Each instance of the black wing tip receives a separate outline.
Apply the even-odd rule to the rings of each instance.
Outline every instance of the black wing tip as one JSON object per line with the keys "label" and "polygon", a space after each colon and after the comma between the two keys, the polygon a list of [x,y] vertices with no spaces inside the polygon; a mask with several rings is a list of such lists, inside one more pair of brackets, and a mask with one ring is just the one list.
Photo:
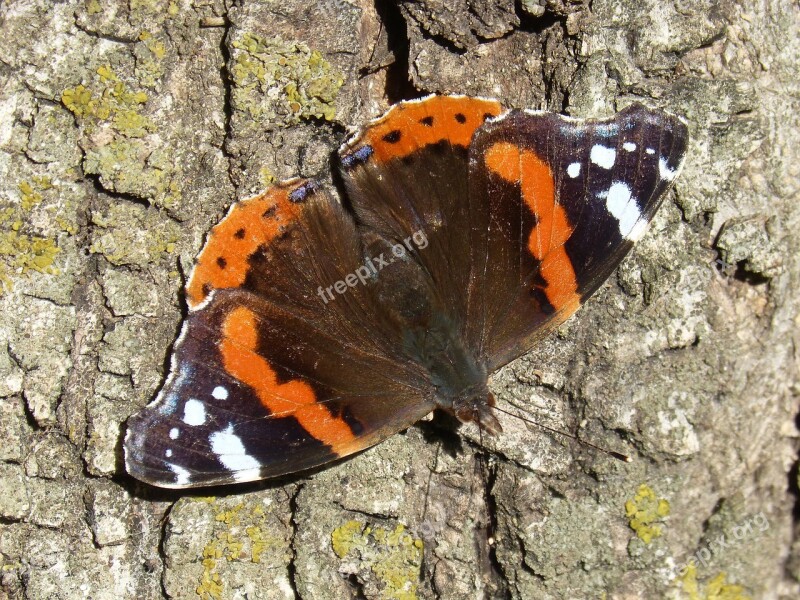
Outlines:
{"label": "black wing tip", "polygon": [[628,126],[648,124],[671,132],[677,138],[688,139],[688,121],[680,116],[663,109],[650,107],[639,101],[635,101],[615,113],[605,117],[575,117],[550,111],[513,108],[494,118],[487,120],[480,129],[485,130],[491,130],[497,128],[519,126],[518,121],[549,122],[555,121],[567,126],[571,125],[577,129],[601,126],[618,126],[622,128]]}
{"label": "black wing tip", "polygon": [[641,102],[636,101],[619,111],[612,119],[619,119],[623,121],[633,121],[643,123],[648,123],[671,132],[677,138],[688,139],[689,133],[688,121],[683,117],[664,109],[650,107]]}

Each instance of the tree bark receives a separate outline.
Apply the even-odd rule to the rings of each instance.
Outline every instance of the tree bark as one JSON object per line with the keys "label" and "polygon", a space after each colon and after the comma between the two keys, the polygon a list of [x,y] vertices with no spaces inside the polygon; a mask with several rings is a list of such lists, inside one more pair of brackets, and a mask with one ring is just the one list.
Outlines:
{"label": "tree bark", "polygon": [[[800,267],[800,9],[790,0],[596,0],[592,3],[563,0],[400,1],[190,0],[16,0],[0,6],[0,440],[0,597],[33,599],[206,598],[791,598],[800,595],[800,548],[797,541],[798,290]],[[687,118],[692,136],[687,166],[647,235],[590,302],[556,334],[491,378],[499,403],[537,422],[634,457],[629,465],[519,420],[503,418],[504,434],[490,439],[438,419],[420,423],[365,453],[313,473],[255,485],[209,490],[207,496],[150,489],[125,474],[120,440],[126,418],[153,398],[164,378],[170,351],[185,310],[181,287],[205,235],[230,203],[296,174],[334,186],[329,159],[346,134],[396,101],[435,92],[497,97],[507,106],[551,109],[575,116],[606,116],[637,99]]]}

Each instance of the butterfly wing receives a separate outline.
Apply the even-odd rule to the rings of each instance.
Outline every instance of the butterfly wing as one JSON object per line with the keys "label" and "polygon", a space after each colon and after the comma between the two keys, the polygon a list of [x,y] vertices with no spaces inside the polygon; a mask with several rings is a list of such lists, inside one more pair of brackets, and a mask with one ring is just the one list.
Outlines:
{"label": "butterfly wing", "polygon": [[[687,131],[679,119],[636,105],[605,121],[576,121],[545,113],[505,112],[495,101],[461,97],[434,97],[398,105],[363,130],[340,150],[343,177],[356,219],[312,182],[293,181],[233,207],[228,216],[213,230],[186,288],[190,314],[176,343],[170,376],[155,401],[130,420],[125,445],[127,470],[139,479],[167,487],[186,487],[260,479],[312,467],[367,447],[411,424],[462,390],[485,385],[485,375],[528,350],[541,336],[568,317],[601,284],[644,231],[679,168],[686,149]],[[376,268],[372,255],[402,250]]]}
{"label": "butterfly wing", "polygon": [[401,331],[376,308],[375,288],[357,279],[364,267],[360,239],[350,214],[312,182],[295,181],[235,205],[225,219],[213,229],[186,288],[190,312],[175,345],[170,375],[155,401],[129,420],[125,446],[127,471],[139,479],[163,487],[190,487],[261,479],[306,469],[364,449],[420,419],[433,408],[425,372],[398,353]]}
{"label": "butterfly wing", "polygon": [[609,120],[574,120],[550,113],[506,111],[495,101],[457,96],[436,96],[400,104],[359,133],[340,150],[343,178],[359,222],[397,241],[421,231],[430,243],[414,255],[428,274],[441,307],[446,306],[460,338],[489,373],[526,352],[543,336],[573,313],[607,277],[644,232],[681,165],[686,149],[687,129],[678,118],[635,104]]}
{"label": "butterfly wing", "polygon": [[512,111],[478,129],[470,148],[469,198],[473,225],[470,240],[471,253],[466,336],[472,348],[479,348],[492,371],[529,350],[542,336],[569,317],[601,285],[644,232],[683,163],[688,137],[687,127],[677,117],[636,104],[605,120],[577,120],[542,112]]}
{"label": "butterfly wing", "polygon": [[342,174],[349,198],[359,223],[390,240],[402,241],[417,234],[426,240],[425,248],[414,248],[414,259],[421,265],[433,284],[438,303],[448,307],[458,329],[463,329],[466,316],[466,287],[470,274],[468,233],[473,223],[468,196],[469,167],[468,150],[474,133],[487,119],[501,114],[502,108],[497,101],[459,96],[431,96],[427,98],[396,104],[382,117],[370,124],[341,148]]}

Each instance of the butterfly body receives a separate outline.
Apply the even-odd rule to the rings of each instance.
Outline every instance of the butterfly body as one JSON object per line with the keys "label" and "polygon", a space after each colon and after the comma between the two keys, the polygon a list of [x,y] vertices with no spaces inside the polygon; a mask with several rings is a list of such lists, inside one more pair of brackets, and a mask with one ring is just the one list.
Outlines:
{"label": "butterfly body", "polygon": [[164,487],[189,487],[259,479],[302,470],[369,447],[439,408],[495,434],[501,430],[487,382],[492,372],[527,351],[574,312],[598,288],[642,234],[681,166],[686,147],[686,126],[677,118],[636,104],[608,120],[578,121],[547,113],[504,110],[497,101],[457,96],[435,96],[398,105],[367,126],[340,149],[342,175],[349,208],[312,181],[292,180],[235,205],[210,234],[187,285],[188,316],[174,350],[170,375],[155,401],[129,420],[125,445],[127,470],[139,479]]}
{"label": "butterfly body", "polygon": [[[410,236],[400,242],[381,237],[367,245],[363,257],[365,264],[371,262],[373,257],[382,257],[385,264],[370,283],[377,303],[385,314],[392,316],[405,353],[410,363],[419,365],[431,394],[430,400],[436,407],[452,414],[465,422],[474,421],[494,433],[500,430],[499,424],[489,409],[488,373],[485,362],[465,345],[459,326],[447,305],[446,299],[437,297],[436,290],[427,274],[412,253],[425,250],[421,247],[428,239]],[[402,247],[402,257],[396,256]]]}

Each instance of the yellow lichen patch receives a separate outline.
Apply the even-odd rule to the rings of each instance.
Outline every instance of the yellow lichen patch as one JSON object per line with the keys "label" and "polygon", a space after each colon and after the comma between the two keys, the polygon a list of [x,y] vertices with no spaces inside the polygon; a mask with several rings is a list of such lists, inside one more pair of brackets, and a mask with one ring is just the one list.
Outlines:
{"label": "yellow lichen patch", "polygon": [[96,109],[96,102],[93,103],[92,92],[82,85],[78,85],[73,88],[68,88],[63,91],[61,99],[66,108],[76,115],[81,117],[88,113],[93,113]]}
{"label": "yellow lichen patch", "polygon": [[276,180],[275,176],[268,167],[262,166],[259,170],[259,178],[263,187],[268,187],[273,184]]}
{"label": "yellow lichen patch", "polygon": [[234,84],[232,103],[235,110],[246,114],[248,118],[260,123],[291,125],[303,119],[314,118],[333,120],[336,112],[335,100],[344,79],[324,58],[319,51],[313,50],[301,42],[288,42],[276,37],[264,37],[249,33],[245,33],[234,41],[233,65],[231,71]]}
{"label": "yellow lichen patch", "polygon": [[17,274],[24,274],[31,270],[42,273],[55,274],[59,271],[52,267],[55,257],[61,251],[54,241],[46,238],[25,235],[12,230],[0,232],[0,294],[11,289],[13,285],[12,275]]}
{"label": "yellow lichen patch", "polygon": [[653,490],[646,484],[641,484],[634,497],[625,502],[625,509],[630,526],[641,540],[648,544],[655,538],[662,534],[662,530],[658,522],[670,514],[670,506],[666,499],[659,499]]}
{"label": "yellow lichen patch", "polygon": [[242,502],[229,509],[216,512],[215,516],[215,520],[229,525],[234,524],[238,525],[240,522],[238,514],[244,507],[244,503]]}
{"label": "yellow lichen patch", "polygon": [[42,192],[53,187],[49,177],[33,177],[34,185],[26,181],[19,182],[18,186],[21,196],[20,205],[23,211],[28,211],[42,202],[43,198]]}
{"label": "yellow lichen patch", "polygon": [[96,70],[97,79],[91,89],[81,84],[64,90],[61,97],[63,105],[79,118],[83,127],[90,131],[102,125],[111,126],[119,133],[129,137],[142,137],[156,128],[153,122],[141,113],[141,106],[147,102],[148,96],[144,91],[131,91],[109,65],[103,65]]}
{"label": "yellow lichen patch", "polygon": [[114,265],[136,265],[141,267],[158,260],[175,250],[175,244],[180,236],[180,226],[172,220],[166,218],[159,212],[128,203],[119,203],[109,206],[105,211],[96,211],[91,214],[91,221],[94,226],[91,236],[90,252],[101,254]]}
{"label": "yellow lichen patch", "polygon": [[181,191],[177,182],[180,169],[173,152],[156,133],[158,128],[145,111],[149,95],[139,87],[146,85],[152,86],[161,75],[160,67],[146,68],[148,62],[158,62],[157,56],[166,52],[163,44],[144,31],[144,38],[136,47],[137,61],[135,85],[128,84],[110,65],[100,65],[90,81],[65,89],[60,97],[63,105],[72,112],[81,131],[82,145],[85,149],[83,168],[86,174],[99,175],[100,183],[108,190],[132,195],[149,200],[160,206],[172,207],[180,197]]}
{"label": "yellow lichen patch", "polygon": [[726,583],[726,574],[722,572],[718,574],[713,578],[705,583],[698,583],[696,565],[688,564],[685,573],[676,580],[682,598],[689,600],[750,600],[750,596],[747,595],[741,585]]}
{"label": "yellow lichen patch", "polygon": [[226,588],[224,573],[238,563],[252,563],[261,564],[266,557],[277,558],[283,557],[287,552],[285,539],[272,536],[268,533],[274,525],[274,516],[266,509],[263,503],[251,502],[243,500],[232,505],[231,500],[220,500],[213,498],[202,498],[194,500],[208,505],[213,512],[215,526],[213,535],[206,544],[202,552],[201,561],[203,569],[195,592],[203,600],[215,600],[230,596],[230,590]]}
{"label": "yellow lichen patch", "polygon": [[350,520],[332,532],[331,541],[334,552],[341,560],[354,553],[362,566],[368,567],[375,577],[378,597],[390,600],[415,600],[417,596],[418,581],[423,554],[423,541],[409,534],[401,523],[392,530],[379,526],[373,527],[360,521]]}
{"label": "yellow lichen patch", "polygon": [[142,31],[139,35],[139,40],[145,43],[145,45],[154,55],[158,59],[163,59],[166,53],[166,49],[163,43],[154,38],[154,37],[149,31]]}
{"label": "yellow lichen patch", "polygon": [[139,37],[139,41],[134,50],[137,59],[135,73],[140,84],[146,87],[154,88],[163,75],[164,71],[162,63],[166,55],[167,51],[165,44],[149,31],[145,30],[140,32]]}
{"label": "yellow lichen patch", "polygon": [[357,542],[363,539],[362,534],[365,528],[365,524],[355,520],[351,520],[335,530],[332,534],[332,547],[335,553],[339,558],[343,558],[347,555]]}
{"label": "yellow lichen patch", "polygon": [[[204,569],[200,582],[195,591],[198,597],[202,600],[217,600],[221,598],[224,590],[220,574]],[[205,565],[205,560],[203,564]]]}
{"label": "yellow lichen patch", "polygon": [[[25,275],[31,271],[50,274],[57,274],[59,270],[52,266],[60,250],[55,239],[37,234],[31,224],[30,212],[41,205],[44,199],[44,193],[54,187],[49,177],[43,176],[19,182],[17,186],[19,193],[19,203],[4,202],[0,203],[0,295],[12,289],[14,278]],[[65,221],[64,225],[73,225]]]}
{"label": "yellow lichen patch", "polygon": [[177,6],[174,1],[158,0],[129,0],[129,6],[132,16],[136,16],[140,19],[150,16],[160,15],[165,13],[170,16],[174,16]]}

